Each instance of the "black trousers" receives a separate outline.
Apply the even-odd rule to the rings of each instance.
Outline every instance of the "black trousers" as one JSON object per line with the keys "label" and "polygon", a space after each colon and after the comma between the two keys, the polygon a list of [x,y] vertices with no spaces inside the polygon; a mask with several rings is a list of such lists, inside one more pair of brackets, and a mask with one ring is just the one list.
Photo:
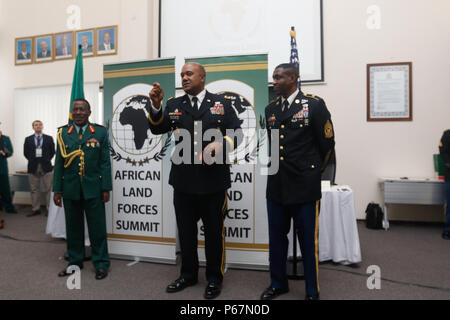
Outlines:
{"label": "black trousers", "polygon": [[227,197],[226,190],[217,193],[209,194],[187,194],[174,190],[174,202],[182,259],[181,276],[188,280],[198,280],[198,270],[199,266],[197,249],[198,247],[198,229],[197,224],[200,218],[204,224],[205,246],[205,253],[207,262],[206,271],[206,277],[208,282],[212,282],[221,283],[223,279],[225,262],[225,245],[224,218],[227,207]]}

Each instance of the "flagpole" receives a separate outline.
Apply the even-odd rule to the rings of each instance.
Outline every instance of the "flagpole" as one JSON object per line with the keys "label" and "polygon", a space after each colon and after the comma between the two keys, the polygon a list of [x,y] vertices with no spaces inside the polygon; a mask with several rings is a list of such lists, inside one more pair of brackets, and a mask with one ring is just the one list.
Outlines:
{"label": "flagpole", "polygon": [[[299,260],[297,256],[297,233],[295,228],[295,224],[293,224],[293,236],[292,234],[293,254],[292,261],[293,262],[288,261],[288,267],[292,263],[292,268],[287,268],[288,279],[295,280],[303,280],[304,278],[302,259]],[[296,33],[295,28],[296,27],[292,26],[290,31],[291,41],[291,48],[290,63],[295,65],[299,72],[299,64],[298,51],[296,41]],[[297,85],[299,91],[301,86],[300,80],[300,71]]]}

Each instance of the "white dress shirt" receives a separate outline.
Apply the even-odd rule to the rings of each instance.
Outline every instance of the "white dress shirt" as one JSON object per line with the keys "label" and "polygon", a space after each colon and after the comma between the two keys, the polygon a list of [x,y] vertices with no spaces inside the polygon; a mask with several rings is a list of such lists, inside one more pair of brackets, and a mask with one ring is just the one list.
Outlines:
{"label": "white dress shirt", "polygon": [[288,110],[289,109],[293,102],[295,98],[298,94],[299,93],[299,89],[298,88],[295,92],[286,99],[283,97],[282,96],[282,101],[281,105],[283,106],[284,102],[285,101],[287,100],[289,104],[288,106]]}
{"label": "white dress shirt", "polygon": [[[198,107],[199,109],[205,97],[206,93],[206,89],[205,89],[202,91],[196,96],[198,100]],[[151,107],[153,114],[160,112],[154,107],[152,102],[151,101],[152,105],[152,109]],[[189,99],[191,103],[192,108],[193,107],[193,103],[194,104],[192,100],[195,97],[193,96],[188,94]]]}

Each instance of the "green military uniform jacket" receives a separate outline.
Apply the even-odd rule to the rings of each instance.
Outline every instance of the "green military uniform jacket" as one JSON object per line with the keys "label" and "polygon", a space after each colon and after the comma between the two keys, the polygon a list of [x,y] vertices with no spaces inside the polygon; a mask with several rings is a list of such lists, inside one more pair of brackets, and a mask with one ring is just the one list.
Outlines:
{"label": "green military uniform jacket", "polygon": [[[108,134],[105,127],[95,124],[89,123],[80,141],[75,125],[67,125],[59,128],[58,135],[58,139],[54,171],[53,192],[62,194],[65,199],[77,200],[81,199],[81,194],[84,199],[91,199],[100,197],[102,191],[108,191],[112,190],[111,172],[111,167]],[[70,157],[65,159],[64,154]],[[69,164],[71,157],[73,161]]]}
{"label": "green military uniform jacket", "polygon": [[13,154],[13,148],[9,137],[2,135],[0,138],[1,139],[3,139],[4,147],[8,149],[8,153],[5,155],[0,155],[0,174],[3,175],[7,175],[8,173],[8,171],[7,158],[11,157]]}

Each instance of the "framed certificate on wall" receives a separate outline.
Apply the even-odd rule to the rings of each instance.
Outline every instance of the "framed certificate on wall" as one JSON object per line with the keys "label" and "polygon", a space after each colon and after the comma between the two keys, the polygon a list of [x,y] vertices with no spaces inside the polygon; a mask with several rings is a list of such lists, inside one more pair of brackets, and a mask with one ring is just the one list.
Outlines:
{"label": "framed certificate on wall", "polygon": [[401,62],[399,63],[391,63],[367,64],[367,121],[412,121],[412,62]]}

